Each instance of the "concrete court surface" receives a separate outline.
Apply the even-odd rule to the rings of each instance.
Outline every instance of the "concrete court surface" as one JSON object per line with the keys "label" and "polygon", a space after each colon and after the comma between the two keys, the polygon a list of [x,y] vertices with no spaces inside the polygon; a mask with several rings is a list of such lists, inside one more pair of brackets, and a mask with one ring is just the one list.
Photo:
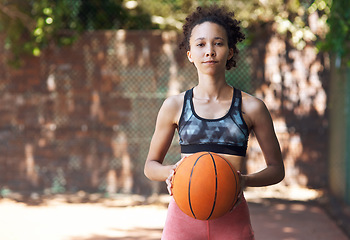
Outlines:
{"label": "concrete court surface", "polygon": [[[67,203],[61,199],[52,199],[38,205],[30,205],[13,201],[9,199],[0,199],[0,240],[127,240],[153,240],[160,239],[162,229],[166,215],[166,206],[169,196],[163,196],[162,200],[156,204],[135,204],[131,198],[115,201],[106,201],[98,203]],[[257,240],[345,240],[349,239],[317,204],[300,201],[292,201],[273,199],[264,199],[252,197],[248,194],[247,199],[249,204],[252,224]]]}

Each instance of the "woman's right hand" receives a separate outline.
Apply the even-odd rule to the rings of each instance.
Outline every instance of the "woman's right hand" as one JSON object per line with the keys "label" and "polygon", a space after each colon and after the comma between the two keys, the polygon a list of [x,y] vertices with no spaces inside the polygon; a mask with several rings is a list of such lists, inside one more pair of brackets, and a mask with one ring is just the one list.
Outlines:
{"label": "woman's right hand", "polygon": [[173,183],[173,178],[176,173],[176,169],[185,158],[184,156],[183,158],[176,163],[177,164],[172,165],[169,176],[168,177],[165,182],[166,182],[168,191],[171,197],[173,195],[172,190],[173,186],[172,181]]}

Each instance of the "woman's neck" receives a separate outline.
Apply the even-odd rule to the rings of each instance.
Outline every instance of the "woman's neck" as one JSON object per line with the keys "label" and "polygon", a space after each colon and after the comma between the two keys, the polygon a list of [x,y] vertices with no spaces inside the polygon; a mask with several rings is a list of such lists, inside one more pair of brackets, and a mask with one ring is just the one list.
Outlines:
{"label": "woman's neck", "polygon": [[195,88],[194,91],[195,98],[213,100],[224,100],[231,99],[232,95],[232,87],[226,83],[225,78],[213,79],[215,78],[207,77],[201,77],[198,84]]}

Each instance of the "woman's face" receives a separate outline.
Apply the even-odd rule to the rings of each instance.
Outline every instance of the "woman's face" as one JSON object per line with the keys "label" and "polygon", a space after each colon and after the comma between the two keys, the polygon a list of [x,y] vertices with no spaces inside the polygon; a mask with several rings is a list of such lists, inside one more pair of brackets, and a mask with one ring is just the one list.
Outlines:
{"label": "woman's face", "polygon": [[226,30],[221,26],[215,23],[209,22],[205,22],[195,26],[192,30],[190,41],[190,49],[187,53],[187,56],[190,62],[194,63],[198,71],[202,73],[211,75],[222,71],[225,72],[226,67],[226,63],[228,59],[232,58],[233,54],[233,49],[229,49],[228,44],[228,40]]}

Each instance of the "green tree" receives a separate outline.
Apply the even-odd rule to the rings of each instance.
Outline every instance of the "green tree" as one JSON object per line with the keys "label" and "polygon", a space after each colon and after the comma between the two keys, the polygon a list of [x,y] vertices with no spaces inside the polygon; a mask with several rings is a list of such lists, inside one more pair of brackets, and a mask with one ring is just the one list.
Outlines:
{"label": "green tree", "polygon": [[81,0],[37,0],[33,1],[11,0],[0,0],[0,32],[4,33],[5,37],[5,48],[9,50],[12,54],[11,64],[19,66],[22,54],[31,54],[35,56],[39,56],[42,49],[51,44],[60,45],[68,45],[75,41],[82,32],[91,30],[110,29],[148,29],[153,27],[150,15],[141,8],[137,7],[130,10],[123,5],[123,0],[91,0],[87,1]]}
{"label": "green tree", "polygon": [[255,37],[255,28],[261,28],[267,24],[273,25],[273,27],[281,36],[285,36],[288,41],[294,46],[301,50],[308,42],[320,39],[324,39],[326,31],[325,27],[315,32],[311,30],[310,24],[308,19],[311,14],[318,14],[318,25],[322,26],[326,26],[327,18],[330,12],[330,5],[327,0],[234,0],[200,0],[196,1],[188,0],[160,0],[155,1],[149,0],[138,0],[139,5],[152,16],[153,23],[158,24],[160,29],[176,29],[181,30],[182,24],[187,14],[193,10],[198,6],[213,4],[224,5],[230,9],[235,11],[237,18],[241,20],[243,28],[247,28],[247,33],[250,38],[259,37],[257,34]]}
{"label": "green tree", "polygon": [[325,41],[321,41],[319,45],[320,49],[333,52],[341,59],[347,60],[348,67],[350,64],[350,1],[346,0],[333,0],[333,3],[331,0],[325,1],[327,0],[323,1],[330,7],[330,14],[327,20],[327,24],[329,25],[329,30],[326,36]]}
{"label": "green tree", "polygon": [[[349,50],[349,43],[350,10],[350,2],[346,0],[331,0],[202,0],[109,0],[37,0],[33,1],[11,0],[0,0],[0,32],[5,33],[6,39],[5,47],[13,53],[13,62],[18,64],[21,54],[26,53],[38,56],[41,50],[50,44],[63,45],[70,44],[76,40],[81,32],[104,29],[151,29],[180,30],[187,14],[198,6],[212,4],[226,5],[236,13],[238,19],[242,20],[242,26],[246,29],[250,38],[259,37],[254,35],[256,29],[268,24],[277,32],[294,46],[301,50],[309,42],[319,40],[320,49],[334,51],[343,57]],[[319,28],[316,32],[311,29],[309,18],[312,14],[316,14]],[[330,31],[326,36],[328,24]]]}

